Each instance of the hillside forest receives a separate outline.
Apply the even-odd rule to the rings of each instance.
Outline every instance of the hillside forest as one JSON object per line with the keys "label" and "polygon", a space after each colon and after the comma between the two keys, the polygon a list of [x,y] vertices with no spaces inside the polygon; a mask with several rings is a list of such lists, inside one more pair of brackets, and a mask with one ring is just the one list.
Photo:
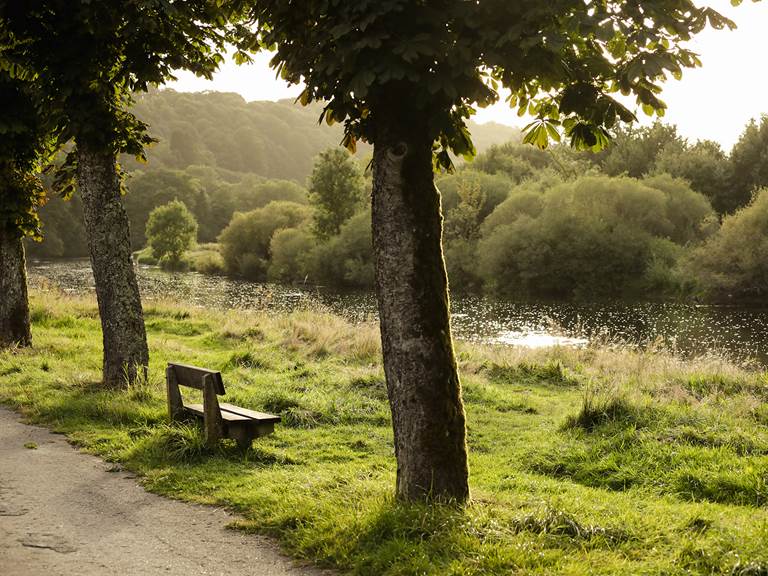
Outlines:
{"label": "hillside forest", "polygon": [[[596,155],[559,145],[544,151],[521,142],[518,130],[494,124],[470,127],[480,152],[472,163],[457,163],[456,172],[438,176],[444,221],[444,254],[452,290],[481,291],[516,298],[637,298],[688,297],[722,301],[758,301],[768,293],[768,121],[766,116],[747,125],[734,148],[726,153],[715,141],[688,142],[670,124],[620,129],[610,147]],[[146,165],[124,157],[123,166],[128,172],[124,201],[131,225],[131,242],[140,262],[257,280],[366,289],[373,285],[373,259],[371,245],[369,150],[361,147],[354,157],[338,146],[343,130],[318,125],[319,110],[287,102],[245,102],[239,95],[219,93],[184,94],[165,89],[138,97],[134,111],[150,128],[158,142],[150,148]],[[87,256],[80,201],[76,195],[68,201],[53,197],[41,211],[44,241],[27,245],[33,258]]]}

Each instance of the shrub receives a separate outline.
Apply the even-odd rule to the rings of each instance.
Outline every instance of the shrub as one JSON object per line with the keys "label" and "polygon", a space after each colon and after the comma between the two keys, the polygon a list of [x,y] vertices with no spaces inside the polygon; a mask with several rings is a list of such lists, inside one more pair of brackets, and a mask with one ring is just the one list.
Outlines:
{"label": "shrub", "polygon": [[224,261],[218,249],[204,249],[191,252],[187,255],[187,259],[190,269],[203,274],[218,275],[224,274],[225,270]]}
{"label": "shrub", "polygon": [[268,270],[268,277],[271,281],[284,282],[295,282],[303,280],[306,276],[306,262],[310,253],[316,244],[316,240],[309,231],[303,228],[288,228],[276,232],[272,238],[270,245],[271,259]]}
{"label": "shrub", "polygon": [[342,227],[339,235],[331,237],[328,241],[318,245],[313,249],[307,258],[306,269],[312,282],[345,287],[369,287],[373,285],[374,275],[370,210],[367,210],[354,216]]}
{"label": "shrub", "polygon": [[705,237],[714,214],[703,196],[690,190],[684,182],[667,176],[659,176],[642,181],[625,177],[585,176],[569,183],[550,177],[543,181],[526,182],[512,190],[509,197],[483,222],[477,251],[478,273],[486,286],[497,292],[519,296],[582,297],[632,295],[649,289],[662,290],[676,286],[680,282],[673,272],[680,245]]}
{"label": "shrub", "polygon": [[165,254],[159,259],[158,264],[160,268],[167,271],[180,272],[187,271],[190,267],[189,262],[183,255],[179,257],[169,254]]}
{"label": "shrub", "polygon": [[183,253],[190,248],[196,239],[197,231],[197,222],[184,203],[177,199],[162,206],[156,208],[150,213],[146,228],[146,235],[153,257],[159,260],[161,267],[169,269],[182,269],[186,266],[182,260]]}
{"label": "shrub", "polygon": [[233,194],[236,200],[253,209],[263,207],[274,201],[285,201],[303,204],[308,204],[308,193],[306,189],[295,182],[284,180],[268,180],[256,183],[252,182],[253,178],[249,178],[234,186]]}
{"label": "shrub", "polygon": [[755,197],[751,204],[732,215],[725,218],[719,231],[707,240],[705,244],[694,251],[686,264],[689,273],[697,277],[705,293],[711,298],[722,299],[763,300],[768,292],[768,207],[768,189],[763,189]]}
{"label": "shrub", "polygon": [[444,254],[450,286],[452,290],[467,290],[475,288],[481,285],[481,280],[478,274],[477,265],[477,245],[476,241],[463,239],[456,239],[454,240],[446,240],[444,247]]}
{"label": "shrub", "polygon": [[694,191],[684,180],[665,174],[660,174],[643,179],[643,183],[665,194],[665,203],[664,218],[670,227],[668,238],[678,244],[683,244],[700,241],[714,233],[717,229],[717,218],[708,199],[702,194]]}
{"label": "shrub", "polygon": [[221,252],[227,273],[261,281],[266,277],[270,256],[270,246],[273,236],[278,230],[297,227],[311,218],[311,209],[307,206],[291,202],[278,201],[269,203],[264,207],[245,213],[236,213],[230,223],[221,234],[219,238]]}
{"label": "shrub", "polygon": [[152,265],[157,265],[158,259],[153,256],[152,253],[151,247],[147,247],[143,249],[134,253],[134,256],[139,264]]}

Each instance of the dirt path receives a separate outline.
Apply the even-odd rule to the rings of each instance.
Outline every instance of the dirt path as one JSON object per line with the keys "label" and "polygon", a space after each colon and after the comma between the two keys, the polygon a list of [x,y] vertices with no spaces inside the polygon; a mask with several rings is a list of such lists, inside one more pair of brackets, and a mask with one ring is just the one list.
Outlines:
{"label": "dirt path", "polygon": [[[127,471],[114,472],[114,466],[74,450],[63,437],[38,427],[22,424],[16,414],[0,406],[0,573],[4,576],[81,576],[115,574],[123,576],[146,575],[202,575],[317,576],[328,573],[312,568],[299,566],[280,554],[271,540],[226,529],[224,525],[235,519],[224,510],[173,501],[145,492]],[[37,449],[25,448],[28,443],[36,443]]]}

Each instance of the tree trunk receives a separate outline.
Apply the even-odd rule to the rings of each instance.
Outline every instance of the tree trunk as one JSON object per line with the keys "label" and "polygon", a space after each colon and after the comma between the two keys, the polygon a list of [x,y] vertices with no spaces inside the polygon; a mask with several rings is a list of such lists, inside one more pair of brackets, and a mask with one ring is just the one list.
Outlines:
{"label": "tree trunk", "polygon": [[406,500],[436,500],[464,502],[469,497],[465,421],[460,384],[451,337],[447,280],[441,245],[442,223],[439,194],[434,184],[431,152],[432,140],[417,118],[406,119],[400,113],[390,112],[386,116],[388,123],[378,129],[374,143],[373,182],[373,238],[376,263],[376,289],[379,309],[385,374],[393,422],[397,471],[397,496]]}
{"label": "tree trunk", "polygon": [[148,363],[148,350],[141,301],[131,255],[129,222],[122,203],[120,185],[115,156],[85,142],[77,141],[77,183],[82,200],[86,234],[89,247],[103,334],[103,380],[106,386],[122,387],[135,380],[139,376],[145,376]]}
{"label": "tree trunk", "polygon": [[25,262],[25,254],[21,235],[15,231],[9,230],[7,226],[0,225],[0,348],[5,348],[13,345],[24,346],[31,346],[31,339],[30,320]]}

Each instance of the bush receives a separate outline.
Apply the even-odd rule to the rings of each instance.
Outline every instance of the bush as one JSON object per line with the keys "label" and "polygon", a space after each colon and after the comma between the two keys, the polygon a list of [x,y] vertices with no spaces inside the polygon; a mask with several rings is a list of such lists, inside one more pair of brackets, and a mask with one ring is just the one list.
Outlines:
{"label": "bush", "polygon": [[225,268],[223,259],[216,244],[208,244],[200,246],[195,250],[189,252],[186,256],[190,269],[197,272],[205,274],[218,275],[224,274]]}
{"label": "bush", "polygon": [[141,250],[134,253],[134,257],[139,264],[150,265],[157,265],[158,259],[153,256],[152,253],[151,247],[146,247]]}
{"label": "bush", "polygon": [[340,234],[315,247],[308,256],[306,264],[306,269],[311,282],[344,287],[373,287],[374,277],[371,224],[371,211],[367,210],[354,216],[341,227]]}
{"label": "bush", "polygon": [[475,169],[489,174],[504,174],[515,183],[519,183],[527,178],[533,177],[536,173],[552,164],[552,156],[547,152],[531,146],[513,142],[492,146],[485,152],[479,155],[474,161],[473,165]]}
{"label": "bush", "polygon": [[667,222],[665,226],[669,232],[666,236],[675,243],[682,245],[701,241],[715,232],[718,227],[717,218],[709,201],[704,195],[693,190],[685,180],[673,177],[667,174],[660,174],[643,179],[643,183],[665,194],[665,209],[662,218]]}
{"label": "bush", "polygon": [[768,293],[768,202],[768,189],[763,189],[755,197],[751,204],[732,215],[725,218],[719,231],[702,246],[694,251],[686,265],[690,274],[696,276],[702,288],[708,297],[720,300],[731,298],[745,300],[763,300]]}
{"label": "bush", "polygon": [[483,201],[480,207],[480,217],[484,219],[502,202],[507,198],[510,190],[515,183],[507,176],[503,174],[490,174],[468,169],[455,174],[446,176],[437,180],[436,184],[441,194],[443,212],[447,215],[460,204],[460,198],[459,191],[461,187],[470,184],[478,187],[483,197]]}
{"label": "bush", "polygon": [[164,254],[158,261],[159,267],[164,270],[174,272],[183,272],[189,270],[190,264],[188,260],[183,255],[179,257],[173,256],[169,254]]}
{"label": "bush", "polygon": [[184,203],[177,199],[155,209],[150,213],[146,228],[146,235],[153,257],[158,259],[160,266],[166,269],[180,270],[185,268],[182,258],[183,253],[190,248],[196,239],[197,231],[197,222]]}
{"label": "bush", "polygon": [[295,182],[283,180],[268,180],[253,184],[254,177],[244,179],[240,184],[234,186],[234,194],[236,201],[242,201],[241,206],[246,205],[252,209],[263,207],[274,201],[285,201],[303,204],[308,204],[308,193],[306,189]]}
{"label": "bush", "polygon": [[477,251],[478,272],[486,286],[497,292],[519,296],[580,297],[632,295],[652,287],[656,290],[670,289],[678,284],[673,272],[680,245],[705,237],[714,215],[706,199],[693,191],[682,181],[660,176],[641,181],[625,177],[587,176],[568,183],[552,179],[524,183],[512,190],[508,199],[498,206],[483,224]]}
{"label": "bush", "polygon": [[268,279],[277,282],[300,282],[306,277],[306,263],[310,253],[316,244],[316,240],[310,232],[303,228],[290,228],[276,231],[270,243],[271,261],[268,270]]}
{"label": "bush", "polygon": [[278,230],[297,227],[311,219],[311,209],[307,206],[291,202],[279,201],[270,203],[264,207],[245,213],[236,213],[230,223],[220,235],[219,241],[225,269],[228,274],[241,276],[255,280],[262,280],[266,277],[270,256],[270,246],[273,236]]}
{"label": "bush", "polygon": [[479,287],[481,283],[477,268],[477,245],[476,241],[464,239],[457,239],[449,241],[446,239],[444,247],[444,255],[451,290],[467,290]]}

